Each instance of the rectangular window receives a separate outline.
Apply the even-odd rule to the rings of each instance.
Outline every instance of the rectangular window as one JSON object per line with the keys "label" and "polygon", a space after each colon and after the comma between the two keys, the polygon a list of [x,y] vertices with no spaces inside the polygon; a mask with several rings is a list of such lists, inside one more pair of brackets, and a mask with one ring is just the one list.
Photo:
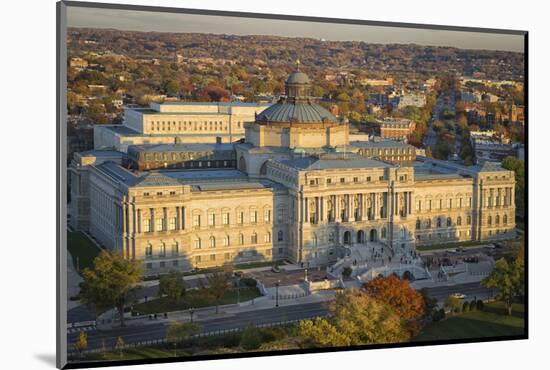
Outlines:
{"label": "rectangular window", "polygon": [[371,177],[369,175],[366,179],[367,182],[370,182],[371,181]]}
{"label": "rectangular window", "polygon": [[251,211],[250,218],[250,222],[253,223],[257,223],[257,211]]}
{"label": "rectangular window", "polygon": [[463,198],[459,198],[459,206],[458,204],[459,208],[461,208],[463,207]]}
{"label": "rectangular window", "polygon": [[271,210],[267,209],[269,210],[264,210],[264,219],[265,223],[270,223],[271,221]]}
{"label": "rectangular window", "polygon": [[210,261],[214,261],[216,260],[216,256],[215,254],[211,254],[209,257]]}
{"label": "rectangular window", "polygon": [[243,224],[244,222],[244,212],[238,212],[237,217],[237,223],[239,224]]}
{"label": "rectangular window", "polygon": [[223,225],[229,225],[229,213],[225,213],[222,215],[222,219]]}
{"label": "rectangular window", "polygon": [[177,256],[179,253],[179,248],[178,244],[173,244],[172,247],[172,256]]}
{"label": "rectangular window", "polygon": [[452,209],[452,202],[453,200],[452,199],[448,199],[448,208],[451,209]]}
{"label": "rectangular window", "polygon": [[148,269],[148,270],[152,269],[152,263],[147,263],[146,265],[146,269]]}
{"label": "rectangular window", "polygon": [[144,222],[144,232],[151,232],[151,220],[149,219],[145,219]]}
{"label": "rectangular window", "polygon": [[469,197],[468,202],[468,207],[472,207],[472,199],[473,198]]}
{"label": "rectangular window", "polygon": [[195,256],[195,261],[196,263],[200,263],[201,261],[201,256]]}
{"label": "rectangular window", "polygon": [[165,257],[166,255],[166,248],[165,244],[162,244],[159,249],[159,256],[161,257]]}
{"label": "rectangular window", "polygon": [[421,209],[421,200],[418,200],[416,203],[416,210],[420,211]]}
{"label": "rectangular window", "polygon": [[226,253],[224,254],[224,258],[227,262],[227,260],[230,260],[231,256],[230,258],[230,253]]}
{"label": "rectangular window", "polygon": [[201,247],[201,243],[200,239],[195,239],[194,242],[194,248],[196,249],[200,249]]}
{"label": "rectangular window", "polygon": [[327,184],[331,184],[332,183],[332,179],[330,178],[329,178],[326,180]]}
{"label": "rectangular window", "polygon": [[193,218],[193,226],[196,227],[200,227],[200,215],[194,215]]}
{"label": "rectangular window", "polygon": [[208,217],[208,225],[211,226],[215,226],[215,214],[209,214]]}
{"label": "rectangular window", "polygon": [[439,199],[437,203],[438,209],[442,209],[443,207],[443,200],[441,199]]}
{"label": "rectangular window", "polygon": [[172,265],[174,266],[178,266],[179,265],[179,261],[178,260],[174,260],[173,262],[172,260]]}
{"label": "rectangular window", "polygon": [[354,177],[353,180],[354,183],[357,183],[358,181],[358,177]]}
{"label": "rectangular window", "polygon": [[176,192],[174,191],[170,191],[170,195],[176,195]]}
{"label": "rectangular window", "polygon": [[164,219],[162,218],[158,218],[160,219],[156,219],[156,223],[155,228],[156,226],[156,231],[164,231]]}
{"label": "rectangular window", "polygon": [[176,217],[173,217],[169,219],[169,229],[172,230],[176,230],[176,225],[177,221]]}
{"label": "rectangular window", "polygon": [[345,178],[340,178],[340,183],[344,183],[345,182]]}
{"label": "rectangular window", "polygon": [[166,262],[162,261],[161,263],[160,261],[160,268],[165,268],[166,266]]}
{"label": "rectangular window", "polygon": [[432,202],[433,201],[429,200],[427,202],[427,209],[431,211],[432,207]]}

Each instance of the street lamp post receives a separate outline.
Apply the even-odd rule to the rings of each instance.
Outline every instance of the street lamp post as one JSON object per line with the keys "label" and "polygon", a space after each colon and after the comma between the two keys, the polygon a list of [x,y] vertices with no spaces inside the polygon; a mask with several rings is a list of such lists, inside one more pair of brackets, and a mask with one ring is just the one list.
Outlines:
{"label": "street lamp post", "polygon": [[237,277],[237,304],[241,303],[240,302],[240,279],[241,278]]}
{"label": "street lamp post", "polygon": [[279,307],[279,297],[278,293],[280,282],[280,281],[279,279],[276,283],[276,305],[274,306]]}

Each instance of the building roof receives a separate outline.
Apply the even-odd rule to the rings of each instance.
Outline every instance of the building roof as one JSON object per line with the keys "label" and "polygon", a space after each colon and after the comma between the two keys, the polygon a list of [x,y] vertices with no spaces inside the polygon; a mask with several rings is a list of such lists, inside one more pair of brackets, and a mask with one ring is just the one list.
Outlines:
{"label": "building roof", "polygon": [[400,141],[392,140],[382,140],[378,141],[354,141],[350,142],[350,146],[364,149],[373,148],[406,148],[408,147],[413,148],[413,146],[409,144],[404,143]]}
{"label": "building roof", "polygon": [[192,143],[190,144],[152,144],[132,145],[128,147],[128,151],[141,152],[194,152],[217,151],[234,151],[234,144],[230,143]]}
{"label": "building roof", "polygon": [[271,106],[260,113],[255,120],[258,122],[281,122],[285,123],[292,122],[316,123],[327,122],[337,122],[337,118],[324,108],[318,104],[311,102],[299,102],[291,103],[283,100]]}
{"label": "building roof", "polygon": [[300,71],[295,71],[289,75],[286,81],[287,84],[309,84],[310,80],[308,76],[304,73]]}
{"label": "building roof", "polygon": [[355,156],[352,154],[347,154],[346,156],[342,155],[338,156],[338,155],[327,156],[326,158],[312,157],[310,156],[302,158],[279,161],[283,164],[298,170],[319,170],[365,168],[387,168],[393,166],[384,162]]}

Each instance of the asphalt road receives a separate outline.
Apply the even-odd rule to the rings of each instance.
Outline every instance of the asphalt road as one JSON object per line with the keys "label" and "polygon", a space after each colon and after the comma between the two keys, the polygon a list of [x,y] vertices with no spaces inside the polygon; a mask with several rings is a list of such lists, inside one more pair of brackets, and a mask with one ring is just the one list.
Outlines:
{"label": "asphalt road", "polygon": [[[252,323],[256,325],[274,323],[294,320],[305,319],[317,316],[325,316],[327,313],[326,303],[309,303],[301,305],[285,306],[276,308],[245,312],[206,320],[202,320],[198,322],[202,327],[202,332],[208,332],[240,328],[243,328]],[[166,324],[159,321],[159,323],[130,326],[108,330],[96,330],[87,332],[88,338],[88,349],[101,348],[104,344],[106,348],[113,347],[118,337],[121,336],[126,344],[139,343],[148,340],[157,340],[166,338]],[[73,343],[77,340],[78,333],[71,333],[67,335],[68,343]]]}
{"label": "asphalt road", "polygon": [[493,297],[496,292],[492,289],[484,288],[480,286],[479,282],[474,283],[470,283],[462,284],[451,286],[447,286],[432,288],[426,288],[429,296],[437,299],[439,303],[444,303],[449,296],[454,293],[461,293],[466,295],[465,301],[470,301],[474,299],[480,299],[485,300]]}

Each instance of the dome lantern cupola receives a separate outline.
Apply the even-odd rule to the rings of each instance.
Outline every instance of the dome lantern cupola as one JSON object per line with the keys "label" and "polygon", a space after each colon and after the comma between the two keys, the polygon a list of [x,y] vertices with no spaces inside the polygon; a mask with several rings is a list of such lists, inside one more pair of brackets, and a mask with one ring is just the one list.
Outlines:
{"label": "dome lantern cupola", "polygon": [[300,60],[299,62],[299,58],[296,62],[296,68],[295,72],[291,73],[287,79],[285,83],[285,91],[288,98],[293,99],[299,99],[306,100],[310,95],[311,86],[309,78],[307,75],[299,70]]}

